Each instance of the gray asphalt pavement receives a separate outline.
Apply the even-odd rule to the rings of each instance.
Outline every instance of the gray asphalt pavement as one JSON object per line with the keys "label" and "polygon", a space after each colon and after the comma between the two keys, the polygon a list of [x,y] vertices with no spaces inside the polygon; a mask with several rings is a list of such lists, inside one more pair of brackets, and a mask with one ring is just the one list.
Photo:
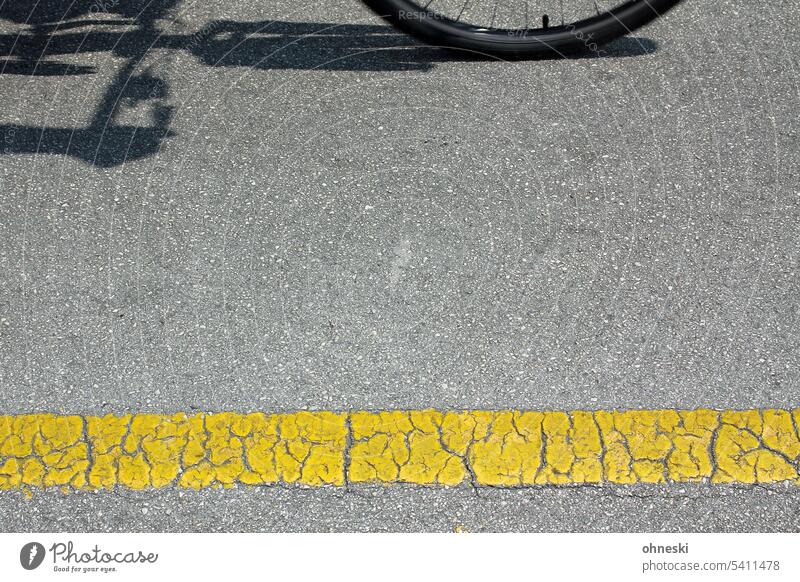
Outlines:
{"label": "gray asphalt pavement", "polygon": [[349,490],[269,487],[191,492],[168,489],[157,494],[122,490],[114,493],[65,495],[56,491],[36,495],[25,503],[0,494],[3,531],[203,531],[222,532],[307,531],[436,532],[551,532],[556,531],[579,532],[797,532],[800,528],[797,494],[785,487],[667,486],[547,488],[474,490],[462,487],[443,491],[425,487],[399,486],[385,487],[360,487]]}
{"label": "gray asphalt pavement", "polygon": [[[422,46],[387,28],[354,0],[275,2],[153,2],[135,26],[130,19],[147,3],[118,1],[99,12],[78,1],[72,25],[49,31],[47,5],[30,14],[33,1],[0,5],[0,414],[51,411],[69,413],[421,408],[555,409],[800,407],[800,192],[798,42],[800,7],[790,0],[765,3],[756,10],[733,0],[687,1],[665,18],[591,57],[514,63],[479,60]],[[613,487],[474,491],[415,488],[316,490],[271,488],[225,491],[92,494],[0,494],[0,529],[326,530],[330,529],[473,530],[800,530],[800,492],[782,488],[678,486],[635,490]]]}

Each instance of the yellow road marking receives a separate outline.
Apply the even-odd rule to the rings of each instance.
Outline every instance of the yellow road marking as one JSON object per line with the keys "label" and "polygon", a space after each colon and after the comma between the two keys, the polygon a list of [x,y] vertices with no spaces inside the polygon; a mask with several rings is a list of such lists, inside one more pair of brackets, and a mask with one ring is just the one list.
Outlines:
{"label": "yellow road marking", "polygon": [[800,410],[705,410],[665,410],[540,412],[534,411],[466,411],[300,412],[285,414],[250,413],[106,415],[102,417],[35,414],[0,416],[0,489],[61,488],[65,490],[122,488],[143,489],[170,486],[193,488],[284,483],[290,484],[342,486],[352,483],[501,486],[658,483],[673,482],[752,483],[792,482],[800,486]]}

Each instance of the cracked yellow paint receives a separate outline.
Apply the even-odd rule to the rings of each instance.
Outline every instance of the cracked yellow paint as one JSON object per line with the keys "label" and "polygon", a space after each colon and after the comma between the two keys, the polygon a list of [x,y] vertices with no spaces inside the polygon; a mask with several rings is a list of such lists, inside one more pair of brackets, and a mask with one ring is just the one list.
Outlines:
{"label": "cracked yellow paint", "polygon": [[60,488],[64,490],[147,489],[171,486],[194,489],[246,485],[286,484],[342,486],[353,483],[498,486],[509,487],[540,485],[665,483],[672,482],[751,483],[800,482],[800,410],[666,410],[614,411],[461,411],[299,412],[293,413],[135,414],[96,416],[33,414],[0,416],[0,489]]}

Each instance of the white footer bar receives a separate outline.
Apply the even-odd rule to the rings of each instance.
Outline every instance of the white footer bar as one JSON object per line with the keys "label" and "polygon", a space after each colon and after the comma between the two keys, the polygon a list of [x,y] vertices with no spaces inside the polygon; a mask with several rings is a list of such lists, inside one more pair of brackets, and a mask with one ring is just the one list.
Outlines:
{"label": "white footer bar", "polygon": [[724,581],[741,580],[800,581],[800,534],[463,534],[0,534],[0,580],[106,580],[123,581],[183,579],[270,580],[373,582],[401,582],[475,580],[498,582],[605,580],[689,580]]}

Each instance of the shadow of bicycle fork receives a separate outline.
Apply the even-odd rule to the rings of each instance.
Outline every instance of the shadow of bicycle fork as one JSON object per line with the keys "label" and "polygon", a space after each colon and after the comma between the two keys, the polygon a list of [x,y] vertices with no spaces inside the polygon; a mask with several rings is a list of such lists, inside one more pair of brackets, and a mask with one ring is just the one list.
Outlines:
{"label": "shadow of bicycle fork", "polygon": [[[152,155],[158,151],[165,139],[176,134],[169,129],[175,109],[166,103],[169,94],[168,83],[148,70],[141,73],[134,72],[138,63],[136,59],[130,59],[118,72],[111,84],[106,88],[90,119],[88,126],[72,128],[9,124],[0,125],[0,154],[43,154],[68,155],[94,166],[106,168]],[[130,125],[118,122],[126,110],[135,109],[144,102],[150,106],[150,125]]]}

